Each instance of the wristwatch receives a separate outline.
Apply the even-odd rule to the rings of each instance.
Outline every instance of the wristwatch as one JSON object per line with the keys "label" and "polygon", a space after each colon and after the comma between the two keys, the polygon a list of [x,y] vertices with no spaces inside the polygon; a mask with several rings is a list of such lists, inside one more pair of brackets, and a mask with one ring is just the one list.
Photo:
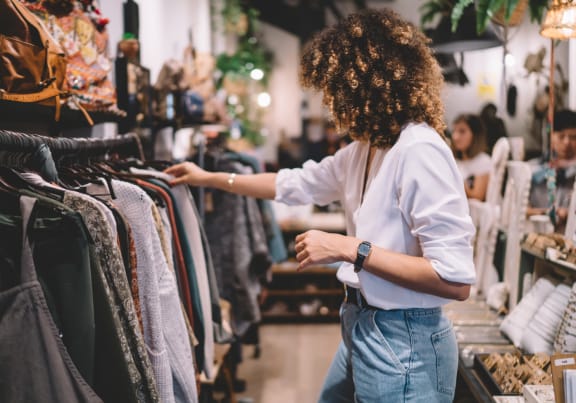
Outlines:
{"label": "wristwatch", "polygon": [[363,268],[363,264],[367,256],[370,254],[372,246],[370,242],[366,241],[362,241],[359,245],[357,249],[357,255],[356,259],[354,263],[354,270],[356,273],[360,272]]}

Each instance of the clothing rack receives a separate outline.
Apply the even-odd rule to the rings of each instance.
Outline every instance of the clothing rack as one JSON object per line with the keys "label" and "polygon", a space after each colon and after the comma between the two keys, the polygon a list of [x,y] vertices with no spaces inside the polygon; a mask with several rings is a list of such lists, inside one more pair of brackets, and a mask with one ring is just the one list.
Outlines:
{"label": "clothing rack", "polygon": [[42,143],[48,146],[53,156],[57,159],[62,156],[71,155],[95,156],[102,155],[109,153],[126,153],[123,155],[130,155],[138,157],[140,160],[144,160],[144,155],[141,142],[139,138],[136,134],[132,133],[108,139],[51,137],[4,130],[0,129],[0,149],[4,151],[29,152],[35,152]]}
{"label": "clothing rack", "polygon": [[57,181],[58,177],[56,166],[67,157],[74,157],[74,159],[87,158],[107,155],[112,153],[127,156],[135,156],[144,162],[144,153],[139,137],[133,133],[109,139],[81,138],[57,138],[4,130],[0,129],[0,166],[15,168],[25,168],[32,169],[37,172],[45,179],[49,181]]}

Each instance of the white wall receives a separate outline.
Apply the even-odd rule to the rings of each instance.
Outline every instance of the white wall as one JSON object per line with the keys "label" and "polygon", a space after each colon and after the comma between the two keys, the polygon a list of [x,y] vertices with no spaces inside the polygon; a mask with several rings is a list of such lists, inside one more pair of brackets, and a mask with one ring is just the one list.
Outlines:
{"label": "white wall", "polygon": [[262,157],[268,161],[276,161],[277,147],[282,132],[289,137],[295,137],[301,134],[301,124],[300,108],[302,97],[298,75],[298,67],[300,51],[300,41],[296,36],[268,24],[262,23],[262,44],[274,52],[274,62],[272,74],[270,78],[268,91],[271,95],[272,102],[266,114],[264,123],[268,130],[268,137],[262,151]]}
{"label": "white wall", "polygon": [[[184,48],[188,43],[188,31],[192,29],[194,45],[198,51],[211,52],[211,33],[210,0],[136,0],[139,5],[140,21],[141,64],[151,69],[152,78],[154,82],[164,61],[170,58],[181,58]],[[101,7],[104,15],[110,18],[109,31],[111,56],[115,56],[117,42],[121,39],[123,31],[123,25],[122,0],[100,0]]]}

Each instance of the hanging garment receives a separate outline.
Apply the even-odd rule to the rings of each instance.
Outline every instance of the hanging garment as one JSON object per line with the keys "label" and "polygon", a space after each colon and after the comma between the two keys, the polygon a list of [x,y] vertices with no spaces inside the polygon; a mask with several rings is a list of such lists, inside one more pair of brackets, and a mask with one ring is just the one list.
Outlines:
{"label": "hanging garment", "polygon": [[185,324],[180,305],[175,278],[169,268],[163,253],[160,238],[156,230],[152,212],[155,207],[152,200],[141,188],[123,181],[113,180],[112,185],[116,198],[114,202],[126,217],[133,232],[136,246],[140,295],[144,324],[144,337],[155,373],[161,402],[174,402],[176,388],[180,395],[178,401],[195,401],[197,394],[195,382],[193,360]]}
{"label": "hanging garment", "polygon": [[60,330],[62,340],[71,358],[85,380],[93,387],[93,375],[95,355],[95,329],[93,291],[90,263],[90,238],[80,215],[75,212],[67,212],[52,209],[37,201],[35,219],[31,221],[28,231],[30,241],[34,247],[34,260],[38,279],[43,287],[44,295],[55,323]]}
{"label": "hanging garment", "polygon": [[[213,253],[213,262],[219,287],[220,295],[231,303],[233,314],[233,327],[236,335],[241,336],[254,324],[260,322],[261,318],[258,296],[261,291],[261,282],[265,281],[266,273],[271,266],[271,262],[259,208],[255,199],[222,191],[214,190],[212,196],[215,211],[206,214],[206,234],[212,249],[216,251],[225,251],[225,253]],[[215,170],[224,172],[251,173],[250,169],[236,162],[220,159]]]}
{"label": "hanging garment", "polygon": [[[104,352],[108,347],[117,353],[117,347],[121,348],[124,359],[123,364],[127,366],[127,373],[119,372],[119,376],[128,375],[120,380],[110,376],[106,373],[117,369],[109,367],[106,354],[96,354],[95,374],[96,372],[95,389],[105,391],[111,396],[101,395],[105,401],[120,401],[155,402],[159,401],[153,372],[140,329],[131,293],[116,236],[116,227],[112,213],[100,202],[90,196],[69,190],[63,190],[62,203],[68,208],[80,213],[94,241],[91,266],[95,268],[93,280],[96,286],[95,299],[100,305],[97,311],[101,311],[104,324],[97,332],[96,339],[101,341],[102,345],[97,344],[96,350]],[[24,178],[31,183],[47,187],[62,190],[44,181],[39,175],[29,174]],[[113,333],[114,338],[99,336],[99,331],[108,334]],[[124,400],[118,400],[118,393],[125,396]]]}
{"label": "hanging garment", "polygon": [[[273,262],[277,263],[287,259],[288,255],[281,229],[276,219],[272,204],[270,200],[262,199],[257,199],[257,202],[261,211],[262,219],[266,234],[270,253]],[[233,152],[224,152],[224,158],[233,161],[237,161],[251,167],[254,173],[262,173],[261,163],[254,157],[246,154]]]}
{"label": "hanging garment", "polygon": [[[90,251],[90,265],[93,288],[95,333],[94,376],[93,387],[97,394],[106,402],[120,402],[133,403],[145,401],[159,401],[153,395],[149,396],[136,386],[142,381],[142,377],[134,370],[134,362],[128,350],[127,338],[124,334],[118,313],[118,306],[113,301],[111,288],[105,276],[105,271],[102,267],[101,261],[102,255],[98,253],[94,242],[89,245]],[[73,209],[57,201],[21,188],[20,193],[36,198],[44,203],[69,213],[74,213]],[[89,232],[94,241],[96,233],[93,227]],[[26,179],[38,181],[38,177],[30,175]]]}
{"label": "hanging garment", "polygon": [[[93,387],[94,347],[95,330],[92,282],[90,264],[90,246],[91,240],[83,221],[78,213],[57,207],[50,202],[38,202],[35,208],[35,216],[28,227],[28,236],[34,247],[34,259],[37,276],[40,283],[52,318],[60,332],[60,336],[73,362],[86,382]],[[9,258],[12,253],[18,253],[20,239],[8,233],[1,233],[2,244],[0,255],[3,261],[1,265],[3,273],[19,273],[20,269],[14,265],[20,259]],[[2,201],[2,214],[17,213],[6,203],[18,197],[16,191],[12,194],[0,193],[0,201]],[[0,276],[0,283],[5,290],[6,285]],[[12,270],[5,270],[10,266]],[[18,282],[11,282],[14,286]]]}
{"label": "hanging garment", "polygon": [[[219,305],[213,306],[210,295],[210,289],[207,270],[198,219],[193,207],[193,201],[187,187],[183,186],[167,187],[162,181],[156,181],[155,184],[164,188],[164,190],[171,193],[176,207],[182,219],[183,229],[188,240],[194,265],[194,274],[197,281],[203,320],[204,338],[204,344],[203,348],[204,364],[203,368],[206,376],[208,379],[212,378],[214,371],[214,334],[212,322],[213,317],[212,312],[213,308],[219,309]],[[155,171],[136,170],[132,169],[134,173],[152,175],[161,179],[168,180],[171,178],[169,175]]]}
{"label": "hanging garment", "polygon": [[180,278],[179,288],[183,295],[188,295],[189,300],[183,300],[190,305],[186,308],[193,329],[193,333],[198,342],[195,351],[195,363],[198,369],[203,368],[204,362],[203,345],[204,347],[204,331],[203,324],[204,322],[201,309],[200,295],[196,278],[194,273],[195,269],[189,243],[180,214],[171,193],[161,186],[158,186],[163,182],[148,178],[148,180],[137,180],[138,185],[156,191],[158,195],[162,197],[169,211],[170,223],[173,236],[176,261]]}
{"label": "hanging garment", "polygon": [[111,236],[110,227],[107,223],[107,209],[89,196],[84,195],[71,191],[66,191],[64,196],[63,203],[81,213],[90,231],[94,233],[95,247],[103,273],[109,286],[108,290],[113,300],[114,311],[118,318],[120,325],[117,330],[122,333],[122,346],[126,353],[126,358],[131,372],[133,385],[136,389],[139,401],[159,401],[156,388],[154,375],[139,326],[138,319],[135,313],[134,305],[127,279],[120,252],[115,238]]}
{"label": "hanging garment", "polygon": [[0,293],[0,367],[0,400],[7,402],[103,402],[82,378],[74,365],[59,336],[56,326],[51,317],[35,272],[32,250],[27,235],[28,223],[35,203],[34,199],[24,196],[21,199],[22,218],[20,222],[21,230],[15,232],[22,234],[21,285]]}

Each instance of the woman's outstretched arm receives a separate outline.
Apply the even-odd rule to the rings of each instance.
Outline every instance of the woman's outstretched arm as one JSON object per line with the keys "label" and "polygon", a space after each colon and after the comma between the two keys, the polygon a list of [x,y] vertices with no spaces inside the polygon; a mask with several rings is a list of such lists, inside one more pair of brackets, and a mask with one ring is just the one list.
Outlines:
{"label": "woman's outstretched arm", "polygon": [[203,169],[191,162],[183,162],[167,168],[164,172],[173,175],[175,178],[171,181],[171,185],[186,184],[194,186],[200,186],[217,188],[226,191],[250,197],[266,199],[274,199],[276,194],[275,184],[277,173],[244,174],[237,174],[222,172],[210,172]]}

